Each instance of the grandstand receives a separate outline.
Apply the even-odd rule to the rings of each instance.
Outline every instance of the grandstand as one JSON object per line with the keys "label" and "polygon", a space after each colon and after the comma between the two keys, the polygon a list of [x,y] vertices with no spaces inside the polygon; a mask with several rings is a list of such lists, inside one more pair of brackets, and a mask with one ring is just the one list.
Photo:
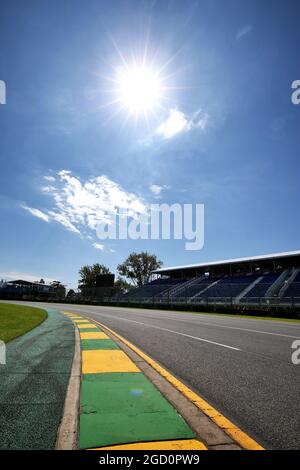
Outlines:
{"label": "grandstand", "polygon": [[289,252],[242,258],[189,265],[161,268],[153,271],[150,282],[141,287],[132,289],[117,300],[150,304],[187,304],[191,306],[198,305],[265,306],[300,306],[300,251]]}
{"label": "grandstand", "polygon": [[0,284],[0,299],[7,300],[39,300],[44,301],[48,300],[63,299],[65,296],[65,289],[63,285],[58,288],[52,285],[47,285],[43,283],[27,281],[28,280],[17,279],[19,280],[15,280],[6,282],[2,281]]}

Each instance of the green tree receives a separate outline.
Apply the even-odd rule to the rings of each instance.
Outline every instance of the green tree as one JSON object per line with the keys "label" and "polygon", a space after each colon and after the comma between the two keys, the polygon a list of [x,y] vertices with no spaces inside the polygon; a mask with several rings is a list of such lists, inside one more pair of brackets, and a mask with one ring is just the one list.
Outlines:
{"label": "green tree", "polygon": [[76,294],[74,290],[72,289],[70,289],[67,294],[67,298],[71,298],[76,296]]}
{"label": "green tree", "polygon": [[161,267],[163,263],[155,256],[157,255],[152,255],[147,252],[143,252],[139,253],[131,253],[126,260],[122,263],[118,265],[117,270],[120,276],[123,276],[131,282],[136,286],[141,286],[149,281],[150,277],[152,271]]}
{"label": "green tree", "polygon": [[86,265],[82,267],[79,271],[80,278],[79,281],[78,286],[79,284],[79,289],[95,287],[96,285],[96,279],[97,275],[107,274],[111,274],[110,269],[105,266],[98,263],[96,263],[92,265]]}
{"label": "green tree", "polygon": [[54,281],[49,285],[51,286],[50,289],[51,295],[57,298],[65,298],[66,290],[65,286],[59,281]]}
{"label": "green tree", "polygon": [[114,284],[113,295],[118,294],[123,294],[127,292],[131,287],[132,289],[132,284],[128,283],[126,280],[119,277],[118,278]]}

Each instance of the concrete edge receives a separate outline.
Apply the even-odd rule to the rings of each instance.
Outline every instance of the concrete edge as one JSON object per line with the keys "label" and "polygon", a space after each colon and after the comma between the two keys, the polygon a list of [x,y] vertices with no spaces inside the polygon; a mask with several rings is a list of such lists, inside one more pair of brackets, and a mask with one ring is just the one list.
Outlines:
{"label": "concrete edge", "polygon": [[81,357],[80,338],[78,329],[74,324],[75,336],[75,340],[73,362],[68,387],[64,407],[63,416],[58,431],[55,450],[74,450],[78,449],[79,419],[80,390],[81,376]]}
{"label": "concrete edge", "polygon": [[[163,395],[177,410],[195,432],[198,439],[205,443],[208,449],[213,450],[262,450],[263,448],[231,423],[232,429],[221,426],[213,419],[207,415],[206,410],[199,407],[199,402],[192,400],[189,393],[183,393],[191,390],[169,373],[160,373],[166,371],[153,360],[131,343],[113,330],[93,318],[89,318],[90,321],[97,323],[101,326],[107,335],[111,337],[138,366],[149,380],[154,384]],[[218,411],[212,408],[216,414],[223,418]],[[241,438],[235,435],[241,433]],[[175,379],[170,382],[170,378]],[[250,440],[250,444],[246,441]],[[198,397],[199,401],[202,398]]]}

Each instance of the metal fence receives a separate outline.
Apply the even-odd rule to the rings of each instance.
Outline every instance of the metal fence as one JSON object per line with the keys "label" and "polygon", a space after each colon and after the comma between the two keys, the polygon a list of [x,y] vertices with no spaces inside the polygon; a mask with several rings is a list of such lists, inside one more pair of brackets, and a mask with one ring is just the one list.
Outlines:
{"label": "metal fence", "polygon": [[244,299],[237,303],[233,297],[208,297],[191,300],[185,297],[171,298],[159,297],[161,298],[151,297],[139,297],[129,298],[115,297],[113,298],[104,298],[103,301],[111,303],[120,302],[132,304],[138,303],[145,304],[167,304],[174,305],[178,304],[197,305],[217,305],[248,306],[252,305],[257,306],[283,306],[287,307],[300,306],[300,297],[290,297],[282,299],[277,299],[273,297],[255,297]]}

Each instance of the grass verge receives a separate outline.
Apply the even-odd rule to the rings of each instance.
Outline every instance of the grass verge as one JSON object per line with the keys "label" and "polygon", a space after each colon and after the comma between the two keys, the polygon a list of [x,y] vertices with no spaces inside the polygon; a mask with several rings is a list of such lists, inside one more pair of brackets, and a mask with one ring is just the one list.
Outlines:
{"label": "grass verge", "polygon": [[6,343],[11,340],[24,334],[31,330],[43,322],[47,317],[47,311],[38,308],[26,306],[1,303],[0,306],[0,340],[2,340]]}

